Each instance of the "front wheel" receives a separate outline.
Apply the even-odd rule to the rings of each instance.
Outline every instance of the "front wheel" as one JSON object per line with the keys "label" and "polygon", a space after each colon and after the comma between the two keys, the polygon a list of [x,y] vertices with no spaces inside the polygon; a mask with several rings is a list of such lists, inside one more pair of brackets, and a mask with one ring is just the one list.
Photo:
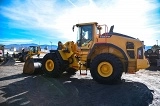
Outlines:
{"label": "front wheel", "polygon": [[97,55],[92,61],[90,65],[90,71],[92,76],[94,80],[100,83],[107,84],[113,84],[119,80],[120,80],[120,79],[122,75],[123,69],[123,65],[119,58],[118,58],[115,56],[111,54],[107,53],[102,53],[104,54]]}
{"label": "front wheel", "polygon": [[61,65],[59,59],[54,55],[56,54],[50,53],[46,54],[43,58],[42,63],[42,68],[45,74],[52,77],[60,77],[62,73],[61,69]]}

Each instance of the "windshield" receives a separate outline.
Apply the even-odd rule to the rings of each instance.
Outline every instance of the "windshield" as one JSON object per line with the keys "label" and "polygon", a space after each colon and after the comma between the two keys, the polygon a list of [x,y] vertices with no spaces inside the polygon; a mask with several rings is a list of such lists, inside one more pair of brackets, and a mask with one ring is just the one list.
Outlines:
{"label": "windshield", "polygon": [[79,26],[78,35],[77,42],[78,46],[84,46],[89,43],[92,39],[92,25],[86,25],[84,26]]}
{"label": "windshield", "polygon": [[31,46],[30,45],[29,50],[34,53],[37,51],[37,47],[33,46]]}

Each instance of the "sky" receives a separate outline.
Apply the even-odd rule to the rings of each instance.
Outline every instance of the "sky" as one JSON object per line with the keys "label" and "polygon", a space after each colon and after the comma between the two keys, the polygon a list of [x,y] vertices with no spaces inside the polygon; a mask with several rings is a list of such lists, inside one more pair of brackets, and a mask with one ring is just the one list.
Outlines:
{"label": "sky", "polygon": [[157,44],[157,39],[160,45],[160,0],[0,0],[0,44],[8,45],[9,44],[23,44],[34,43],[42,45],[43,44],[50,44],[57,45],[58,40],[64,42],[69,41],[76,41],[77,36],[76,32],[72,32],[72,26],[78,23],[91,22],[97,22],[100,24],[105,24],[109,27],[114,24],[114,32],[120,33],[134,37],[144,41],[144,44],[150,46]]}

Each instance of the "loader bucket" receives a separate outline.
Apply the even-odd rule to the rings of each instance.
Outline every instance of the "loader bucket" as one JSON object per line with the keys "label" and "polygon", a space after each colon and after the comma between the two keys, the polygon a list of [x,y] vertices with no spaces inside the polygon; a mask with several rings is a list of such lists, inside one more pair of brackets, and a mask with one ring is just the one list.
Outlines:
{"label": "loader bucket", "polygon": [[12,66],[16,63],[15,62],[14,58],[10,57],[5,58],[4,60],[0,65],[1,66]]}
{"label": "loader bucket", "polygon": [[24,74],[29,74],[42,73],[41,64],[42,59],[41,58],[37,59],[31,58],[27,58],[27,59],[24,64],[23,71]]}

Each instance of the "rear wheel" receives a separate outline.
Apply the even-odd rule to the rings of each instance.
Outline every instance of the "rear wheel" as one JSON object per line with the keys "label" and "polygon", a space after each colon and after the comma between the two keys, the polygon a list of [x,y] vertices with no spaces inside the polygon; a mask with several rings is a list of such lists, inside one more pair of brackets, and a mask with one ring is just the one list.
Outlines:
{"label": "rear wheel", "polygon": [[56,54],[50,53],[46,54],[43,58],[42,63],[42,68],[45,74],[52,77],[60,77],[62,73],[61,69],[61,65],[59,59],[54,55]]}
{"label": "rear wheel", "polygon": [[160,54],[160,49],[158,49],[154,52],[158,55]]}
{"label": "rear wheel", "polygon": [[153,52],[153,50],[152,49],[148,49],[147,52],[148,54],[152,54]]}
{"label": "rear wheel", "polygon": [[27,59],[27,55],[25,55],[21,58],[24,60],[21,61],[25,62]]}
{"label": "rear wheel", "polygon": [[19,61],[24,62],[23,59],[23,57],[21,55],[19,58]]}
{"label": "rear wheel", "polygon": [[115,56],[111,54],[107,53],[102,53],[104,54],[101,54],[95,57],[92,61],[90,67],[90,71],[92,76],[94,80],[100,83],[109,84],[113,84],[119,80],[120,80],[120,79],[122,75],[123,69],[123,65],[119,58],[118,58]]}

